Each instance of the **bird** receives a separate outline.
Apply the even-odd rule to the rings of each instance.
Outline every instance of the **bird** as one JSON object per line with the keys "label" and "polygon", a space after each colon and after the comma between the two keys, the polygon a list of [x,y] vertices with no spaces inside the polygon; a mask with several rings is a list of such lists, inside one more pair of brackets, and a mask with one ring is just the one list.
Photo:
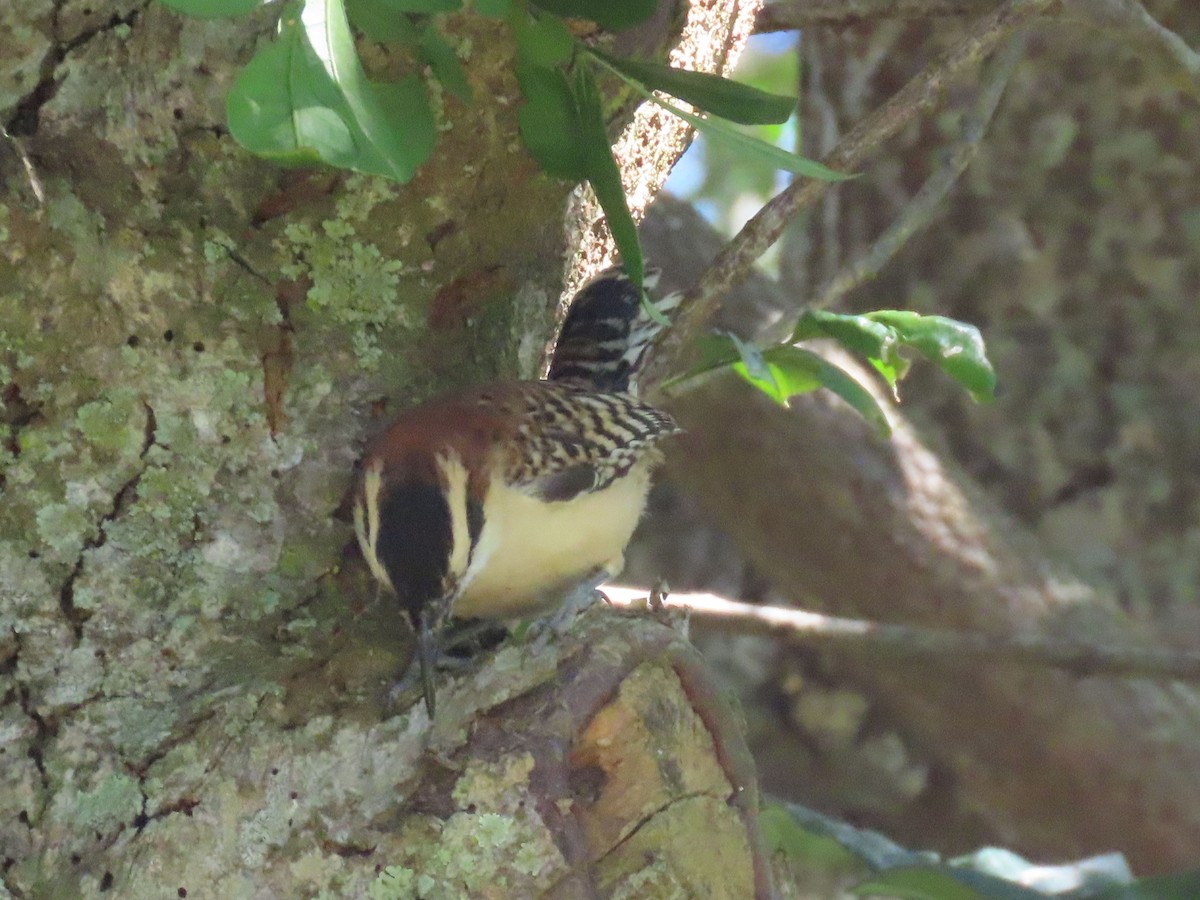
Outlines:
{"label": "bird", "polygon": [[[402,413],[366,447],[354,486],[353,516],[357,540],[373,577],[396,599],[414,632],[425,704],[430,720],[436,715],[435,668],[439,638],[449,619],[501,621],[536,616],[552,611],[574,587],[614,576],[624,567],[624,551],[643,512],[653,470],[662,460],[661,440],[681,431],[670,415],[635,396],[637,366],[661,329],[661,317],[647,314],[640,291],[618,265],[588,281],[572,299],[546,379],[494,383],[442,395]],[[675,294],[656,303],[660,312],[673,308],[679,298]],[[645,281],[651,287],[657,279],[652,271]]]}

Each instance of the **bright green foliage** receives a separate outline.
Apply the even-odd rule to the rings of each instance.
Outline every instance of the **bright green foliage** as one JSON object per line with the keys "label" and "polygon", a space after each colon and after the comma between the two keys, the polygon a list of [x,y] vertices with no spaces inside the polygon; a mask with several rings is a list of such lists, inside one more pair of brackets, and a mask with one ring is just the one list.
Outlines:
{"label": "bright green foliage", "polygon": [[727,366],[782,405],[792,397],[824,386],[843,398],[885,437],[890,431],[885,415],[871,394],[844,371],[815,353],[793,345],[802,340],[823,337],[834,339],[851,352],[866,358],[883,376],[894,392],[911,364],[900,352],[907,346],[927,357],[981,401],[993,398],[996,377],[977,329],[957,320],[902,311],[879,311],[862,315],[848,315],[810,309],[804,314],[787,343],[764,351],[732,336],[712,336],[701,346],[702,362],[695,370],[673,381],[677,383]]}
{"label": "bright green foliage", "polygon": [[892,328],[902,343],[915,349],[939,367],[969,391],[976,400],[989,400],[994,397],[995,383],[995,372],[986,357],[983,341],[978,329],[971,325],[941,316],[925,316],[909,311],[883,310],[866,314],[868,318]]}
{"label": "bright green foliage", "polygon": [[856,874],[865,870],[866,866],[854,853],[833,837],[805,827],[792,815],[778,804],[765,804],[759,813],[758,822],[763,839],[771,853],[795,861],[807,868]]}
{"label": "bright green foliage", "polygon": [[[284,164],[323,163],[406,182],[433,151],[436,129],[423,83],[414,76],[392,85],[369,82],[357,57],[351,25],[373,41],[405,43],[414,49],[445,89],[465,103],[471,100],[470,86],[456,56],[428,15],[459,10],[462,0],[299,0],[286,9],[277,39],[260,50],[243,71],[227,101],[230,131],[248,150]],[[516,71],[525,101],[519,113],[519,128],[528,149],[548,175],[592,184],[629,275],[640,286],[645,265],[606,129],[607,118],[591,66],[601,65],[618,74],[637,90],[719,139],[733,142],[747,157],[806,176],[835,179],[843,176],[739,132],[711,116],[722,116],[741,123],[777,123],[786,119],[796,104],[792,98],[769,93],[713,75],[684,71],[653,63],[619,59],[582,46],[558,16],[585,18],[611,30],[622,30],[648,19],[656,7],[656,0],[534,0],[532,7],[506,0],[476,0],[474,7],[480,14],[505,17],[517,45]],[[180,10],[199,15],[227,15],[250,10],[261,0],[168,0]],[[685,113],[653,96],[655,90],[664,90],[712,114],[706,119]]]}
{"label": "bright green foliage", "polygon": [[956,320],[938,316],[925,316],[907,311],[885,310],[859,315],[849,315],[811,309],[803,315],[792,337],[793,342],[822,336],[833,338],[849,350],[865,357],[883,376],[894,391],[911,364],[901,354],[901,348],[910,347],[925,356],[971,393],[977,401],[987,401],[993,399],[996,380],[995,372],[987,356],[981,335],[975,327]]}
{"label": "bright green foliage", "polygon": [[587,66],[577,66],[574,90],[579,109],[583,155],[587,177],[606,215],[609,227],[629,278],[640,288],[644,273],[644,262],[635,224],[629,211],[618,165],[613,157],[606,130],[606,123],[595,79]]}
{"label": "bright green foliage", "polygon": [[[406,183],[434,150],[436,126],[424,83],[418,75],[383,85],[369,80],[358,58],[352,26],[371,40],[408,44],[451,95],[470,103],[472,90],[455,52],[442,35],[432,15],[461,9],[463,0],[296,0],[285,8],[277,39],[261,48],[241,74],[226,102],[230,131],[249,151],[285,164],[325,163]],[[525,101],[517,113],[520,132],[528,150],[549,176],[592,184],[629,277],[641,287],[645,263],[607,131],[607,118],[593,71],[598,67],[617,75],[636,91],[737,152],[739,158],[808,177],[834,181],[850,177],[756,138],[730,124],[778,124],[788,119],[796,101],[713,75],[685,71],[650,62],[620,59],[578,42],[558,16],[585,18],[613,31],[636,25],[652,15],[657,0],[474,0],[478,14],[504,18],[516,41],[516,75]],[[887,420],[871,395],[843,371],[794,343],[807,337],[830,336],[867,358],[894,388],[910,366],[899,350],[907,346],[926,356],[980,399],[990,399],[996,379],[976,329],[953,320],[885,310],[860,317],[808,312],[787,345],[762,351],[727,337],[713,337],[699,372],[729,366],[779,403],[818,387],[828,387],[856,408],[882,435],[888,432]],[[232,15],[251,11],[263,0],[162,0],[191,15]],[[657,90],[681,99],[708,115],[690,114],[654,94]],[[665,326],[661,314],[646,302],[647,314]]]}
{"label": "bright green foliage", "polygon": [[462,6],[461,0],[373,0],[377,5],[396,14],[452,12],[458,9]]}
{"label": "bright green foliage", "polygon": [[383,43],[390,42],[398,42],[414,45],[420,40],[420,29],[408,16],[398,13],[380,0],[346,0],[346,9],[349,20],[354,28],[362,32],[364,36],[371,40]]}
{"label": "bright green foliage", "polygon": [[511,0],[474,0],[474,7],[480,14],[491,17],[500,18],[507,17],[511,9]]}
{"label": "bright green foliage", "polygon": [[418,41],[418,49],[422,58],[430,68],[434,76],[443,87],[462,102],[470,103],[472,99],[471,89],[456,53],[443,37],[435,26],[428,24],[421,32]]}
{"label": "bright green foliage", "polygon": [[710,335],[701,342],[701,364],[688,374],[672,380],[668,384],[677,384],[720,369],[729,368],[781,405],[786,405],[791,398],[824,387],[841,397],[871,424],[881,437],[890,434],[890,427],[884,414],[872,395],[844,371],[812,351],[786,344],[763,350],[732,335]]}
{"label": "bright green foliage", "polygon": [[345,168],[406,182],[432,151],[435,133],[434,122],[422,84],[415,76],[388,85],[369,82],[358,60],[342,0],[308,0],[299,18],[286,21],[277,40],[260,51],[243,70],[226,103],[230,129],[235,138],[254,153],[286,163],[303,164],[321,161]]}
{"label": "bright green foliage", "polygon": [[588,56],[618,75],[646,99],[678,116],[709,137],[733,147],[742,157],[770,167],[821,180],[838,181],[852,177],[753,137],[715,116],[714,110],[699,101],[706,96],[721,109],[727,110],[743,106],[747,110],[738,121],[759,121],[769,123],[778,121],[781,100],[787,99],[790,111],[795,101],[724,79],[716,78],[723,83],[721,90],[687,77],[701,74],[678,72],[674,79],[676,88],[686,90],[691,96],[681,98],[714,114],[706,117],[691,114],[657,96],[653,91],[655,87],[632,76],[629,62],[624,60],[620,66],[614,64],[605,56],[589,50]]}
{"label": "bright green foliage", "polygon": [[544,16],[534,19],[521,16],[512,20],[519,58],[524,64],[547,68],[561,65],[570,61],[575,49],[575,40],[561,19],[551,16]]}
{"label": "bright green foliage", "polygon": [[795,98],[766,92],[713,74],[678,69],[665,65],[615,57],[597,50],[590,52],[632,82],[649,89],[662,91],[716,116],[741,124],[778,124],[786,121],[797,106]]}
{"label": "bright green foliage", "polygon": [[683,119],[710,138],[727,143],[743,154],[744,158],[753,160],[761,164],[788,171],[801,176],[828,181],[842,181],[854,176],[833,170],[819,163],[760,140],[737,129],[720,119],[692,115],[648,92],[647,97],[664,108]]}
{"label": "bright green foliage", "polygon": [[1062,900],[1193,900],[1200,895],[1200,870],[1135,880],[1125,859],[1117,852],[1056,865],[1034,864],[1009,851],[989,846],[953,860],[942,860],[935,852],[907,850],[874,831],[859,829],[793,803],[768,804],[758,816],[763,835],[773,853],[801,871],[834,874],[846,887],[829,893],[841,896],[846,889],[855,895],[906,900],[1030,900],[1052,897]]}
{"label": "bright green foliage", "polygon": [[870,393],[844,371],[818,355],[794,345],[800,341],[821,337],[834,339],[851,352],[866,358],[883,376],[894,392],[912,364],[900,352],[908,346],[931,360],[981,402],[993,398],[996,378],[978,330],[964,323],[942,317],[888,310],[853,316],[810,309],[804,315],[786,344],[763,351],[732,336],[712,336],[701,346],[701,365],[671,383],[678,383],[720,368],[729,367],[782,405],[792,397],[825,386],[855,408],[883,436],[891,431],[883,412]]}
{"label": "bright green foliage", "polygon": [[517,76],[526,101],[518,113],[521,135],[527,147],[546,173],[565,180],[580,181],[587,177],[587,163],[577,136],[581,129],[578,111],[571,83],[561,69],[536,66],[518,61]]}

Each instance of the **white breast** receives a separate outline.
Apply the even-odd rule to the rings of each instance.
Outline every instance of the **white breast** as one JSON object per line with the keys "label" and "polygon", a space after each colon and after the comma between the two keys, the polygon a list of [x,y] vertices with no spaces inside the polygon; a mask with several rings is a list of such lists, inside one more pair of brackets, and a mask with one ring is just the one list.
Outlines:
{"label": "white breast", "polygon": [[562,599],[562,594],[593,573],[615,576],[624,565],[624,551],[641,515],[650,483],[649,461],[637,464],[630,472],[600,492],[582,494],[568,501],[547,503],[508,486],[494,483],[485,501],[483,530],[453,605],[452,614],[462,618],[504,619],[538,614]]}

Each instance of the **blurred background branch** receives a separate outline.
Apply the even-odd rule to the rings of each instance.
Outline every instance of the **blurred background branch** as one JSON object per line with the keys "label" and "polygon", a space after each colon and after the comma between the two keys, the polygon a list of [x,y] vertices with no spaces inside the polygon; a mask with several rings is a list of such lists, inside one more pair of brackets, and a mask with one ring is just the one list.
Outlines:
{"label": "blurred background branch", "polygon": [[648,594],[645,590],[608,585],[604,589],[605,598],[613,607],[680,615],[683,622],[698,621],[733,634],[765,636],[812,649],[854,653],[879,652],[890,658],[941,661],[978,660],[985,663],[1011,663],[1062,669],[1077,677],[1141,677],[1170,680],[1200,680],[1200,652],[1175,652],[1156,648],[1097,644],[1045,637],[1038,634],[1017,635],[943,630],[839,617],[788,607],[746,603],[707,593]]}

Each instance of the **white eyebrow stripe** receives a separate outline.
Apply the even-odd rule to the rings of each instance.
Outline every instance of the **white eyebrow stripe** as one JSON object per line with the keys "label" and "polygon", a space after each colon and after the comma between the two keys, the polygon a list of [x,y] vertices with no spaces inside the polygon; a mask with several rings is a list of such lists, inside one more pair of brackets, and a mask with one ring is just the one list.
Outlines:
{"label": "white eyebrow stripe", "polygon": [[468,567],[471,548],[467,509],[468,473],[460,456],[452,451],[448,451],[435,458],[446,483],[446,501],[449,508],[451,527],[451,546],[447,569],[447,576],[451,584],[456,584],[464,575]]}
{"label": "white eyebrow stripe", "polygon": [[[382,489],[382,461],[377,459],[370,462],[364,470],[362,496],[355,504],[354,517],[356,534],[369,566],[374,576],[389,589],[394,591],[394,586],[386,570],[382,565],[378,557],[378,542],[380,527],[379,495]],[[365,500],[365,517],[363,505]]]}

